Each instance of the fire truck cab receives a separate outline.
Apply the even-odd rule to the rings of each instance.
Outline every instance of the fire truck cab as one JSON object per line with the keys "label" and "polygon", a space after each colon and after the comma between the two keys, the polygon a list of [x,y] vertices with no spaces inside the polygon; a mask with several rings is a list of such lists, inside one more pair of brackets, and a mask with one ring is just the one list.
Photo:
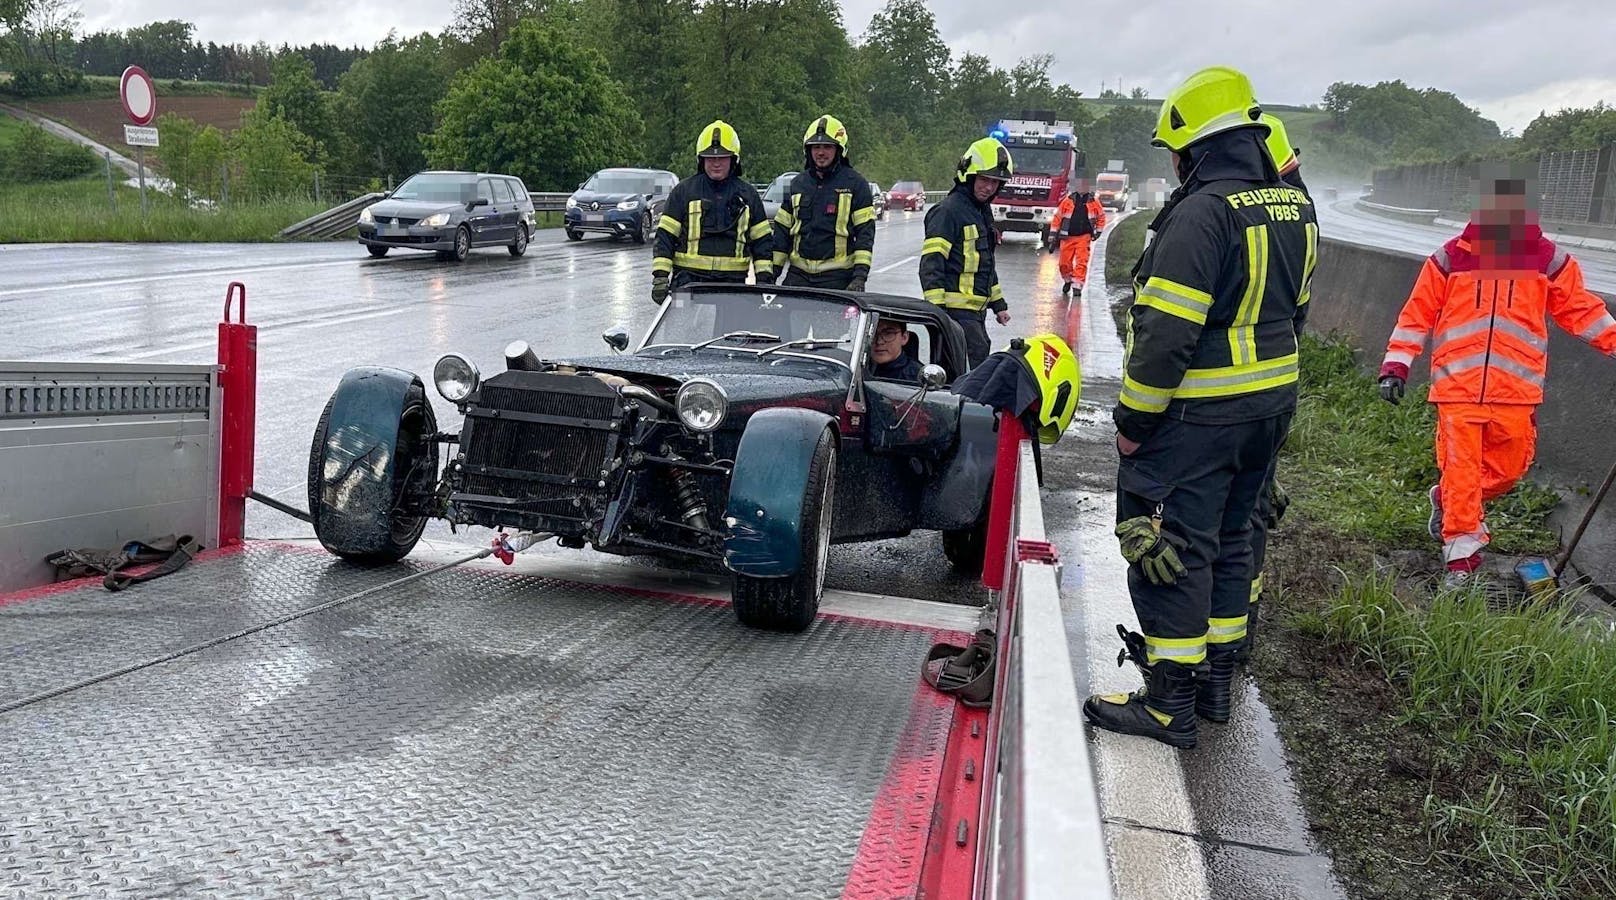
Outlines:
{"label": "fire truck cab", "polygon": [[1036,232],[1047,241],[1050,223],[1060,202],[1071,189],[1073,182],[1085,173],[1085,154],[1076,146],[1073,122],[1056,120],[1052,117],[1042,119],[1034,118],[1000,120],[991,127],[989,134],[1004,143],[1013,158],[1015,174],[992,202],[995,228],[1000,232]]}

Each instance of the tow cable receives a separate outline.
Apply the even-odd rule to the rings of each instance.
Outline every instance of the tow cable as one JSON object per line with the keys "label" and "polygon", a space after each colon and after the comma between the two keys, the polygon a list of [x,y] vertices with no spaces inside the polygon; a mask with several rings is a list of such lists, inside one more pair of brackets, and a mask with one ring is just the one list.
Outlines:
{"label": "tow cable", "polygon": [[410,574],[318,605],[298,610],[258,624],[159,656],[103,672],[66,685],[47,690],[0,705],[0,714],[4,714],[110,680],[185,657],[192,654],[364,598],[385,590],[428,577],[476,560],[496,556],[509,566],[515,554],[550,536],[525,532],[508,536],[501,530],[488,547],[422,571]]}

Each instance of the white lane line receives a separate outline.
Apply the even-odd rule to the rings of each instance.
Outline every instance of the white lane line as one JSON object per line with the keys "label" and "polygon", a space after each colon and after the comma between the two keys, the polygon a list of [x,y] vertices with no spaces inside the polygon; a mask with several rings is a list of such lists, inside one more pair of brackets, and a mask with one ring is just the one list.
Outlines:
{"label": "white lane line", "polygon": [[[410,311],[409,307],[336,317],[330,317],[278,326],[269,326],[276,335],[291,331],[309,328],[348,324],[354,322],[403,314]],[[217,347],[217,338],[208,340],[170,346],[132,354],[119,354],[120,358],[137,360],[158,357],[176,353]]]}
{"label": "white lane line", "polygon": [[919,258],[918,255],[910,255],[896,262],[876,270],[878,274],[887,272],[916,260]]}

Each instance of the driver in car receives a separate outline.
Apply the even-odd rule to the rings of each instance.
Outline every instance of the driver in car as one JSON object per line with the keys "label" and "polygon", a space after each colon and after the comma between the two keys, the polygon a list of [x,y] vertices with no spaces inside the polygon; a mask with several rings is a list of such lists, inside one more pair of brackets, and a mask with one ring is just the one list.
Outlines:
{"label": "driver in car", "polygon": [[875,364],[871,373],[873,378],[919,383],[922,365],[916,357],[905,352],[905,348],[912,339],[912,335],[902,322],[884,319],[878,322],[872,349],[872,353]]}

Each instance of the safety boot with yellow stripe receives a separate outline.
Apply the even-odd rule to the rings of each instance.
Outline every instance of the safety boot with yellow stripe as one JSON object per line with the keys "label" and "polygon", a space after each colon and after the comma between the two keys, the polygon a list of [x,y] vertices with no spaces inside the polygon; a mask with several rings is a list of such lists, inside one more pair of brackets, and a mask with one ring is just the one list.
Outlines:
{"label": "safety boot with yellow stripe", "polygon": [[1190,666],[1164,659],[1148,664],[1142,636],[1123,631],[1126,646],[1119,658],[1119,664],[1131,657],[1146,679],[1144,687],[1132,693],[1093,695],[1084,704],[1085,719],[1093,726],[1120,733],[1148,737],[1177,748],[1192,749],[1197,744],[1196,699],[1196,680],[1204,664]]}

